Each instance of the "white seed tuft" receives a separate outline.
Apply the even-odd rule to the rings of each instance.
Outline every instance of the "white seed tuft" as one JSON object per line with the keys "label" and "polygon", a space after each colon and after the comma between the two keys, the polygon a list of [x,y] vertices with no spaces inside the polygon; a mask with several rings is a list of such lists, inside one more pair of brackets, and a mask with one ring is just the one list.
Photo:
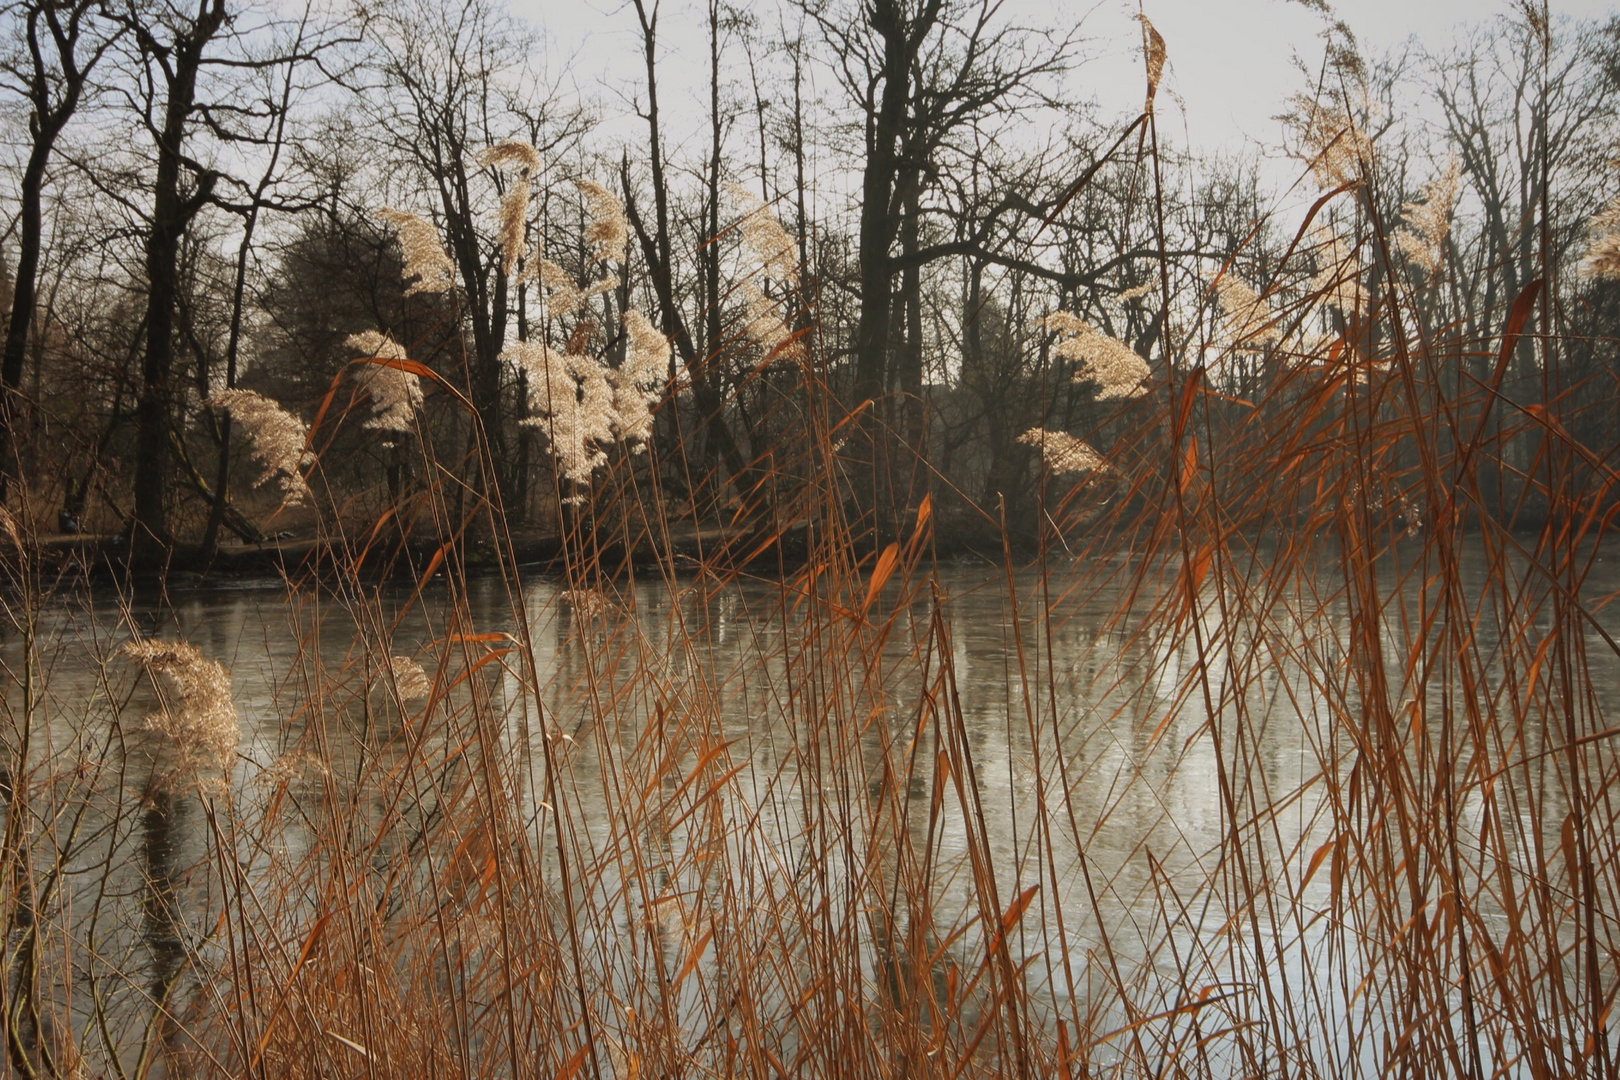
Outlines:
{"label": "white seed tuft", "polygon": [[1151,373],[1146,361],[1125,343],[1097,329],[1070,312],[1057,311],[1040,320],[1040,327],[1057,335],[1052,351],[1054,356],[1076,364],[1074,380],[1096,382],[1100,388],[1096,396],[1101,400],[1138,397],[1146,392],[1143,384]]}
{"label": "white seed tuft", "polygon": [[273,401],[253,391],[242,389],[227,389],[216,392],[206,400],[205,404],[228,411],[251,440],[254,457],[265,467],[253,486],[258,487],[278,479],[290,505],[299,505],[311,493],[301,469],[313,463],[314,457],[307,449],[307,430],[304,424]]}
{"label": "white seed tuft", "polygon": [[1020,443],[1037,447],[1048,470],[1054,474],[1109,471],[1108,463],[1087,443],[1063,432],[1034,427],[1027,431],[1016,440]]}
{"label": "white seed tuft", "polygon": [[584,197],[589,221],[584,233],[584,239],[591,245],[593,256],[596,260],[622,263],[628,255],[629,226],[621,201],[604,187],[592,181],[582,179],[574,181]]}
{"label": "white seed tuft", "polygon": [[751,192],[739,185],[733,184],[726,189],[742,214],[738,226],[744,246],[752,257],[759,262],[765,273],[781,281],[797,284],[799,271],[796,239],[783,227],[767,205]]}
{"label": "white seed tuft", "polygon": [[391,208],[382,208],[377,215],[396,229],[404,257],[403,278],[410,283],[405,294],[446,292],[454,287],[454,265],[445,251],[437,231],[431,223],[415,214]]}
{"label": "white seed tuft", "polygon": [[176,761],[170,781],[178,784],[190,779],[203,783],[201,775],[205,770],[229,773],[241,733],[227,672],[219,662],[204,658],[195,648],[184,642],[136,640],[125,643],[118,652],[141,666],[152,679],[160,697],[161,709],[145,718],[145,727],[166,737],[175,751]]}
{"label": "white seed tuft", "polygon": [[[359,387],[371,396],[374,416],[364,426],[369,429],[405,433],[413,430],[417,411],[422,407],[424,399],[419,377],[413,373],[382,363],[357,364],[352,375]],[[369,360],[404,360],[408,358],[404,348],[387,335],[376,330],[349,336],[345,345]]]}

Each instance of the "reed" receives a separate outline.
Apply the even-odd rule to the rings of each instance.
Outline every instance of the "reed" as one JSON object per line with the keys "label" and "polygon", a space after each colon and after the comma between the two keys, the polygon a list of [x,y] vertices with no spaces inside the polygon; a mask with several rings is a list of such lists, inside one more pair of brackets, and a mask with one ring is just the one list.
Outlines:
{"label": "reed", "polygon": [[[1004,554],[977,586],[936,557],[934,497],[917,487],[897,528],[877,536],[843,444],[850,427],[812,333],[790,339],[774,302],[753,286],[750,334],[796,377],[804,406],[794,452],[756,465],[778,523],[756,550],[803,526],[806,558],[763,577],[726,552],[684,563],[643,409],[666,348],[646,319],[632,319],[634,370],[535,343],[534,369],[557,375],[539,416],[557,450],[564,555],[555,589],[518,572],[475,414],[469,455],[411,441],[425,483],[387,513],[435,539],[434,555],[384,581],[359,571],[391,526],[332,515],[330,555],[275,596],[266,698],[234,707],[260,718],[227,770],[178,742],[189,697],[151,681],[157,663],[242,666],[222,628],[193,627],[189,646],[118,646],[149,629],[131,597],[52,597],[20,542],[9,606],[5,876],[7,1057],[18,1075],[343,1077],[1608,1076],[1615,1070],[1616,900],[1614,642],[1595,586],[1617,474],[1569,435],[1578,397],[1562,384],[1560,323],[1543,281],[1524,289],[1481,342],[1429,320],[1429,263],[1401,255],[1443,235],[1441,182],[1399,233],[1366,212],[1359,235],[1300,241],[1271,283],[1223,273],[1210,288],[1211,340],[1186,319],[1147,376],[1090,327],[1053,324],[1096,370],[1113,415],[1089,440],[1041,430],[1040,544],[1033,558]],[[453,380],[374,342],[358,365],[381,416],[415,416],[417,387],[456,398]],[[993,597],[1002,616],[999,677],[969,680],[960,605]],[[1357,139],[1312,113],[1328,180],[1355,206],[1377,205],[1354,181]],[[626,239],[609,192],[586,184],[595,256],[620,260]],[[444,255],[422,220],[398,213],[420,288],[439,288]],[[560,436],[554,426],[617,394],[626,417]],[[89,698],[53,694],[54,668],[87,664]],[[764,266],[791,247],[750,203]],[[1541,384],[1533,403],[1507,392],[1516,367]],[[198,782],[178,785],[162,760],[178,751]],[[493,573],[465,569],[474,542],[493,551]]]}

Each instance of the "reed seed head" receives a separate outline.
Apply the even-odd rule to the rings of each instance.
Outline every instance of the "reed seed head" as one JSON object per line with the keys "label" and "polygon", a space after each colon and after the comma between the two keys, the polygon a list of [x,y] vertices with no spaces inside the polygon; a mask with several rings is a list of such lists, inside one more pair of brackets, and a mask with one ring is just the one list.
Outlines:
{"label": "reed seed head", "polygon": [[1144,109],[1151,109],[1160,82],[1167,57],[1167,51],[1165,41],[1144,13],[1136,16],[1142,26],[1144,41],[1144,55],[1148,84]]}
{"label": "reed seed head", "polygon": [[1366,298],[1361,281],[1361,266],[1358,252],[1333,227],[1323,224],[1314,227],[1306,239],[1312,248],[1317,268],[1309,282],[1309,290],[1346,317],[1364,309]]}
{"label": "reed seed head", "polygon": [[622,202],[604,187],[592,181],[582,179],[574,181],[585,199],[588,221],[583,237],[591,247],[595,260],[622,263],[628,255],[629,227]]}
{"label": "reed seed head", "polygon": [[620,440],[631,445],[633,451],[640,452],[652,434],[653,418],[651,408],[661,397],[661,389],[668,376],[668,364],[671,352],[669,339],[655,328],[649,319],[637,309],[625,311],[623,323],[627,339],[626,353],[622,367],[614,373],[614,408]]}
{"label": "reed seed head", "polygon": [[403,656],[392,656],[389,661],[392,680],[401,701],[410,701],[429,697],[433,685],[421,665],[412,658]]}
{"label": "reed seed head", "polygon": [[391,208],[382,208],[377,216],[395,228],[404,257],[403,277],[409,284],[405,292],[407,296],[419,293],[443,293],[453,288],[455,279],[454,265],[445,251],[437,231],[431,223],[415,214]]}
{"label": "reed seed head", "polygon": [[226,388],[211,395],[205,404],[228,411],[250,439],[253,457],[264,467],[253,485],[257,488],[273,480],[279,481],[289,505],[300,505],[311,493],[302,471],[304,467],[314,463],[314,455],[307,450],[308,433],[304,424],[273,401],[251,390]]}
{"label": "reed seed head", "polygon": [[1017,438],[1018,443],[1037,447],[1048,470],[1053,474],[1078,473],[1107,471],[1109,467],[1106,461],[1087,443],[1064,432],[1033,427]]}
{"label": "reed seed head", "polygon": [[1588,222],[1588,231],[1591,239],[1580,264],[1582,273],[1590,279],[1620,278],[1620,196],[1616,196]]}
{"label": "reed seed head", "polygon": [[507,191],[502,198],[497,212],[499,241],[502,253],[502,271],[511,276],[523,255],[530,184],[531,178],[540,170],[541,162],[538,152],[532,145],[517,140],[508,140],[494,144],[480,153],[476,160],[482,166],[515,171]]}
{"label": "reed seed head", "polygon": [[1213,286],[1222,314],[1221,325],[1223,335],[1232,349],[1258,349],[1281,341],[1281,330],[1275,325],[1273,313],[1265,300],[1254,288],[1229,268],[1215,279]]}
{"label": "reed seed head", "polygon": [[585,295],[572,276],[558,264],[542,258],[536,261],[535,275],[545,292],[546,314],[552,318],[565,318],[577,312],[585,303]]}
{"label": "reed seed head", "polygon": [[1289,99],[1290,111],[1281,118],[1293,134],[1295,141],[1294,155],[1304,161],[1322,189],[1334,189],[1347,184],[1361,184],[1365,168],[1370,168],[1373,158],[1373,143],[1342,104],[1327,106],[1317,99],[1297,93]]}
{"label": "reed seed head", "polygon": [[802,347],[782,318],[779,305],[746,279],[740,285],[747,307],[746,335],[760,348],[762,356],[766,361],[782,360],[787,361],[798,360],[802,355]]}
{"label": "reed seed head", "polygon": [[742,215],[738,226],[744,247],[753,258],[758,261],[766,275],[791,284],[797,284],[799,272],[797,241],[783,226],[763,201],[741,185],[733,184],[726,188]]}
{"label": "reed seed head", "polygon": [[[368,393],[372,399],[373,417],[364,426],[369,429],[404,433],[414,430],[417,412],[423,407],[424,399],[419,377],[413,373],[381,363],[358,364],[354,369],[353,377],[360,388]],[[346,338],[346,346],[370,360],[407,360],[405,349],[387,335],[377,331],[368,331]]]}
{"label": "reed seed head", "polygon": [[530,176],[539,172],[542,163],[538,151],[530,144],[517,140],[503,140],[492,145],[479,153],[476,160],[480,166],[507,169],[514,168]]}
{"label": "reed seed head", "polygon": [[632,384],[642,387],[659,386],[666,380],[668,364],[671,353],[670,341],[640,310],[630,309],[624,313],[623,324],[628,339],[625,363],[625,375]]}
{"label": "reed seed head", "polygon": [[498,240],[502,254],[502,270],[509,276],[514,273],[523,255],[526,230],[529,193],[527,177],[521,177],[512,184],[501,200],[497,211],[498,223]]}
{"label": "reed seed head", "polygon": [[1444,254],[1444,244],[1450,229],[1452,211],[1458,194],[1460,170],[1458,160],[1452,156],[1445,171],[1423,187],[1421,201],[1410,201],[1404,204],[1402,215],[1403,227],[1397,230],[1393,240],[1395,249],[1405,255],[1410,263],[1432,275],[1441,267]]}
{"label": "reed seed head", "polygon": [[507,360],[521,365],[529,376],[531,415],[521,422],[545,431],[560,475],[581,484],[588,482],[594,470],[607,461],[599,444],[612,442],[618,417],[614,409],[614,392],[605,366],[583,353],[559,352],[540,341],[511,343],[503,354]]}
{"label": "reed seed head", "polygon": [[1090,381],[1098,384],[1097,399],[1102,400],[1138,397],[1147,392],[1143,384],[1152,374],[1145,360],[1125,343],[1097,329],[1071,312],[1057,310],[1039,321],[1040,328],[1057,335],[1051,354],[1075,364],[1074,381]]}
{"label": "reed seed head", "polygon": [[152,679],[160,696],[161,708],[143,720],[147,729],[166,736],[177,757],[170,781],[183,784],[188,779],[204,784],[224,782],[216,779],[203,780],[203,771],[229,773],[241,733],[227,672],[219,662],[205,658],[191,645],[179,641],[131,640],[120,647],[119,654],[137,663]]}

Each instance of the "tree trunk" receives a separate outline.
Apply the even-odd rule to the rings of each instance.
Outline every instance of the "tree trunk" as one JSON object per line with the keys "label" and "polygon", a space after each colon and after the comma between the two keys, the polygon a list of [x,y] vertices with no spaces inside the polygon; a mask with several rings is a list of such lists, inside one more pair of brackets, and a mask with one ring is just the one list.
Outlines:
{"label": "tree trunk", "polygon": [[[694,396],[708,437],[734,484],[740,487],[748,465],[724,415],[724,402],[715,381],[712,369],[719,338],[712,332],[718,318],[718,293],[709,293],[710,322],[705,354],[700,355],[681,312],[674,290],[667,198],[656,85],[656,11],[650,16],[640,0],[635,0],[642,27],[644,60],[648,83],[649,164],[654,200],[654,227],[649,231],[630,193],[627,170],[624,175],[627,214],[636,233],[659,306],[659,330],[672,339],[675,349],[691,376]],[[712,153],[708,181],[709,215],[711,226],[717,233],[718,157]],[[718,62],[717,10],[710,5],[711,66]],[[716,288],[716,277],[710,271],[716,245],[710,244],[711,253],[704,266],[710,289]],[[718,110],[718,87],[711,79],[711,107]],[[717,132],[719,123],[717,111],[711,119]]]}
{"label": "tree trunk", "polygon": [[[215,500],[209,516],[202,545],[205,559],[210,562],[217,552],[221,527],[224,521],[228,495],[231,462],[230,443],[232,432],[232,417],[228,411],[220,418],[220,446],[214,488]],[[257,206],[249,212],[239,250],[234,283],[231,324],[226,353],[226,388],[233,388],[235,384],[242,314],[244,302],[246,266],[257,219]]]}
{"label": "tree trunk", "polygon": [[924,456],[923,337],[920,266],[914,257],[918,249],[920,226],[918,193],[914,184],[907,197],[906,214],[901,231],[901,245],[907,260],[901,283],[901,294],[905,325],[905,335],[898,365],[899,413],[899,431],[908,452],[908,464],[915,470]]}
{"label": "tree trunk", "polygon": [[22,177],[18,258],[10,316],[0,363],[0,441],[0,501],[9,495],[9,482],[14,476],[20,481],[14,442],[14,430],[23,410],[19,394],[27,348],[27,341],[37,293],[37,278],[42,230],[41,192],[46,165],[55,134],[48,140],[36,129],[36,139]]}
{"label": "tree trunk", "polygon": [[225,12],[223,0],[205,0],[187,33],[178,38],[171,50],[163,50],[147,36],[142,42],[147,51],[161,56],[168,75],[168,94],[159,141],[152,219],[146,245],[147,298],[146,347],[138,408],[131,557],[136,564],[159,560],[172,540],[167,529],[165,500],[167,484],[175,303],[178,295],[178,258],[180,243],[192,219],[209,198],[216,177],[211,172],[198,175],[196,189],[187,197],[180,190],[182,163],[181,150],[196,94],[196,83],[204,48],[223,23]]}
{"label": "tree trunk", "polygon": [[[521,528],[527,524],[529,479],[534,429],[530,424],[518,427],[516,453],[509,493],[504,500],[509,528]],[[520,285],[517,292],[515,313],[519,341],[527,341],[531,338],[527,312],[525,287]],[[526,371],[520,367],[517,375],[516,396],[514,415],[520,418],[528,415],[528,381]]]}
{"label": "tree trunk", "polygon": [[[912,94],[913,65],[918,52],[939,14],[939,4],[930,3],[912,19],[905,18],[898,0],[873,0],[866,12],[869,24],[882,40],[881,91],[875,103],[870,103],[866,120],[866,158],[863,167],[858,259],[860,310],[856,335],[855,403],[879,397],[886,382],[891,327],[893,268],[890,249],[898,231],[896,196],[903,164],[901,151],[906,137]],[[915,170],[917,162],[906,166]]]}
{"label": "tree trunk", "polygon": [[[285,143],[286,124],[294,82],[294,62],[289,60],[286,80],[283,85],[280,103],[276,115],[270,160],[255,190],[253,200],[246,213],[235,273],[229,334],[226,353],[226,388],[235,386],[244,305],[246,272],[252,242],[265,194],[270,187]],[[228,499],[231,462],[230,448],[231,418],[228,411],[221,421],[220,447],[215,486],[216,500],[210,513],[203,543],[205,558],[211,560],[216,553]]]}

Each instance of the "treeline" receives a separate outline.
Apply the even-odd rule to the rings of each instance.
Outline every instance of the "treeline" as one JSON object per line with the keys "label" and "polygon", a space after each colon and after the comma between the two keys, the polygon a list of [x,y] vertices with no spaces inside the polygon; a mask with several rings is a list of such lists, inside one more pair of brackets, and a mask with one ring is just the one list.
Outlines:
{"label": "treeline", "polygon": [[[1,454],[10,518],[26,530],[122,534],[142,557],[282,533],[326,536],[385,517],[409,537],[427,485],[491,506],[514,532],[544,537],[585,518],[629,540],[652,521],[786,530],[837,491],[838,510],[882,534],[900,530],[926,498],[956,539],[1036,529],[1041,471],[1089,499],[1131,498],[1133,475],[1165,467],[1153,444],[1176,382],[1197,379],[1237,431],[1291,370],[1342,364],[1342,394],[1394,372],[1415,339],[1458,386],[1484,384],[1520,405],[1578,399],[1569,428],[1598,477],[1620,445],[1614,326],[1620,302],[1600,256],[1615,168],[1620,22],[1546,24],[1526,15],[1476,26],[1455,41],[1367,59],[1337,22],[1277,131],[1298,178],[1280,204],[1258,159],[1190,160],[1159,129],[1167,43],[1143,20],[1143,111],[1111,118],[1090,107],[1078,38],[1009,24],[992,5],[953,0],[803,1],[772,17],[706,0],[703,130],[669,119],[659,4],[636,0],[618,16],[641,42],[630,101],[597,101],[547,80],[542,39],[493,0],[389,0],[345,6],[23,0],[6,8],[4,65],[8,131]],[[1499,409],[1494,513],[1534,515],[1536,434]],[[1402,486],[1413,448],[1394,446],[1362,487],[1384,507],[1420,524],[1424,494]],[[1539,321],[1504,361],[1496,353],[1510,304],[1540,281]]]}

